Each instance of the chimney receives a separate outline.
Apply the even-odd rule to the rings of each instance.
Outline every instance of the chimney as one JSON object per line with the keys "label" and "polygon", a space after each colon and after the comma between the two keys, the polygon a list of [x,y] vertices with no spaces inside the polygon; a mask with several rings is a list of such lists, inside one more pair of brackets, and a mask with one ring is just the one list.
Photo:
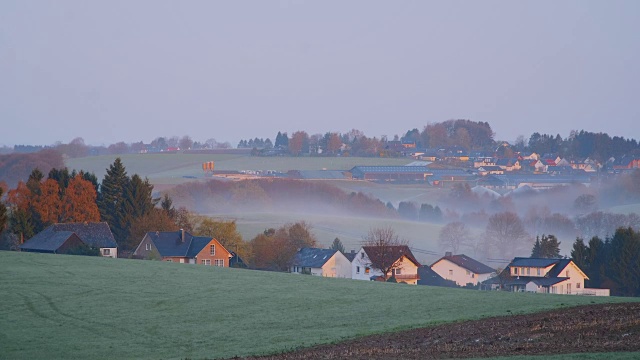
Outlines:
{"label": "chimney", "polygon": [[451,257],[452,256],[452,252],[445,252],[445,257]]}
{"label": "chimney", "polygon": [[184,229],[180,229],[181,237],[181,241],[184,242],[185,240],[185,233]]}

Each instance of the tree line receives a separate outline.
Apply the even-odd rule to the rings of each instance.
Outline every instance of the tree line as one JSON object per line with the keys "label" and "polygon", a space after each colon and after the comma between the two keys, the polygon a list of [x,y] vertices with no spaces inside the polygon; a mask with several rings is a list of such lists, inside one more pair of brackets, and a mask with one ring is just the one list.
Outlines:
{"label": "tree line", "polygon": [[585,282],[589,287],[598,288],[610,288],[612,295],[625,296],[640,296],[640,232],[629,227],[625,228],[621,227],[617,229],[612,237],[608,237],[603,240],[599,236],[594,236],[586,244],[583,238],[577,238],[573,244],[571,256],[577,266],[581,268],[590,279]]}

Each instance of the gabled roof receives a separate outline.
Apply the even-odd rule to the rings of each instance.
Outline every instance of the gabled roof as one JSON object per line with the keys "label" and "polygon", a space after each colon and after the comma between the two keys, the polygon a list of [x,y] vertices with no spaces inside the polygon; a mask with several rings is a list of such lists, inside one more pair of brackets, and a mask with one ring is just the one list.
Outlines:
{"label": "gabled roof", "polygon": [[344,253],[343,255],[351,262],[353,262],[354,259],[357,254],[355,251],[351,251],[353,252]]}
{"label": "gabled roof", "polygon": [[331,249],[307,248],[301,248],[296,254],[291,265],[304,267],[309,268],[320,268],[338,251]]}
{"label": "gabled roof", "polygon": [[37,234],[23,244],[20,245],[20,248],[24,250],[28,250],[49,251],[54,252],[64,244],[70,237],[74,236],[74,233],[69,231],[61,231],[57,232],[52,230],[51,227],[49,227]]}
{"label": "gabled roof", "polygon": [[540,267],[544,268],[548,267],[557,263],[563,259],[536,258],[529,258],[517,257],[508,265],[511,267]]}
{"label": "gabled roof", "polygon": [[[405,256],[412,262],[417,266],[420,267],[421,265],[414,256],[411,251],[409,247],[405,245],[400,245],[396,246],[388,246],[384,247],[385,251],[384,257],[386,263],[391,263],[396,261],[403,256]],[[371,260],[372,254],[375,254],[378,248],[377,246],[363,246],[363,250]]]}
{"label": "gabled roof", "polygon": [[54,232],[65,231],[75,232],[79,238],[86,244],[89,246],[100,248],[116,248],[117,244],[108,224],[105,222],[97,222],[93,223],[57,223],[50,226]]}
{"label": "gabled roof", "polygon": [[455,264],[476,274],[489,274],[495,272],[495,269],[492,268],[470,257],[463,254],[457,255],[445,256],[435,262],[430,266],[433,266],[437,263],[443,260],[447,260]]}
{"label": "gabled roof", "polygon": [[185,231],[183,240],[181,231],[175,231],[173,232],[148,232],[146,235],[154,244],[161,256],[166,257],[183,257],[194,258],[205,246],[211,242],[212,238],[210,237],[204,237],[194,236]]}

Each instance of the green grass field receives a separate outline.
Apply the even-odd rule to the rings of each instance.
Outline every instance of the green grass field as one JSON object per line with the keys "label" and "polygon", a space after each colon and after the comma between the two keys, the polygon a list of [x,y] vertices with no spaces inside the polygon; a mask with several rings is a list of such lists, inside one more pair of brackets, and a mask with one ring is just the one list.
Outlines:
{"label": "green grass field", "polygon": [[527,313],[583,304],[630,301],[634,299],[491,292],[368,282],[344,279],[329,279],[309,276],[147,261],[7,252],[0,253],[0,359],[124,359],[221,358],[242,355],[271,353],[370,334],[490,316]]}

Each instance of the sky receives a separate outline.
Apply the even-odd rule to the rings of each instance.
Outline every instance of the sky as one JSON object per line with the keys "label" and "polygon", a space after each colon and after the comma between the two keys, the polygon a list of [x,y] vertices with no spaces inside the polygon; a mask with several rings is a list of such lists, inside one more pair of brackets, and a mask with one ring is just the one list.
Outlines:
{"label": "sky", "polygon": [[276,133],[303,130],[310,134],[358,129],[371,137],[402,135],[408,130],[453,118],[489,122],[498,140],[514,141],[520,134],[527,138],[534,132],[569,136],[571,130],[584,130],[640,139],[640,1],[292,1],[203,1],[124,0],[96,1],[70,0],[1,0],[0,9],[0,145],[66,143],[79,136],[92,145],[106,145],[120,141],[147,143],[160,136],[189,136],[198,142],[212,138],[235,146],[240,139],[275,138]]}

